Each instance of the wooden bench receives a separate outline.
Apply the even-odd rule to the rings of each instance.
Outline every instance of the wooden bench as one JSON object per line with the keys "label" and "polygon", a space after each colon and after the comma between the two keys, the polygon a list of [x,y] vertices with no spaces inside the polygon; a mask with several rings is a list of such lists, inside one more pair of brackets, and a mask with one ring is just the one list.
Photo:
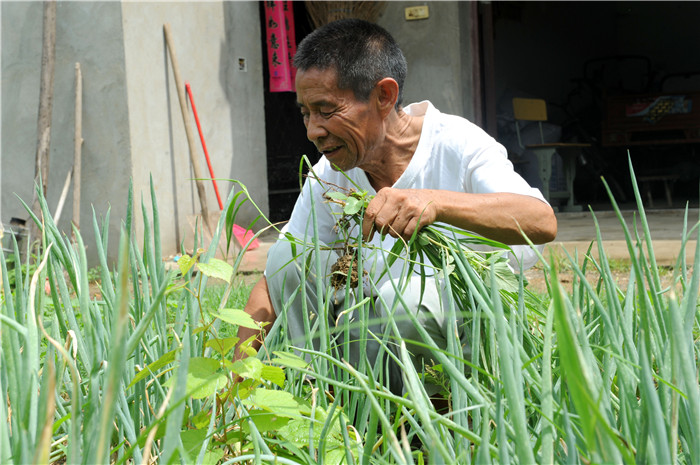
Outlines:
{"label": "wooden bench", "polygon": [[660,182],[663,183],[664,187],[667,204],[670,208],[673,204],[672,195],[673,184],[681,177],[677,174],[666,174],[664,175],[650,175],[637,177],[641,190],[642,194],[646,196],[649,207],[653,208],[654,206],[651,188],[652,183]]}

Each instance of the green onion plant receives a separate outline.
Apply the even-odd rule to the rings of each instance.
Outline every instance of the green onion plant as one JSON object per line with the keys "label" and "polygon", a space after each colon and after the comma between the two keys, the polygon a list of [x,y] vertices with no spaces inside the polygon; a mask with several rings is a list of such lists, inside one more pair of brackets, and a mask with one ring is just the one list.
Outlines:
{"label": "green onion plant", "polygon": [[[371,325],[378,278],[361,257],[369,246],[356,231],[370,197],[365,192],[328,188],[326,200],[343,205],[338,224],[343,235],[341,249],[351,255],[350,268],[312,278],[321,315],[333,308],[336,292],[345,292],[347,304],[337,321],[306,316],[306,341],[292,341],[286,333],[284,311],[271,328],[264,328],[228,299],[239,291],[236,274],[246,248],[217,257],[218,238],[223,233],[230,245],[232,228],[242,203],[252,201],[244,185],[235,183],[211,245],[203,249],[199,233],[174,267],[166,267],[162,259],[158,210],[153,186],[149,205],[142,202],[143,236],[137,241],[133,233],[133,199],[130,191],[116,262],[107,260],[109,212],[101,222],[94,214],[95,247],[100,272],[99,289],[90,289],[91,274],[79,230],[73,240],[56,227],[41,194],[42,216],[32,218],[42,227],[41,253],[22,264],[17,242],[10,256],[1,255],[0,358],[0,463],[152,463],[245,464],[562,463],[700,463],[700,306],[699,247],[688,264],[685,249],[700,236],[697,218],[686,217],[671,285],[663,286],[641,197],[633,181],[639,216],[629,230],[611,193],[611,200],[625,232],[629,255],[629,283],[623,288],[615,281],[601,232],[582,256],[540,257],[549,291],[544,295],[531,292],[520,270],[508,269],[503,253],[508,247],[453,228],[433,225],[379,253],[404,271],[392,281],[399,297],[410,276],[439,276],[449,292],[443,310],[463,325],[449,324],[444,344],[438,345],[416,317],[409,313],[421,340],[403,340],[390,311],[379,332]],[[292,241],[302,263],[318,259],[321,245],[314,237],[298,238],[287,235],[280,239]],[[260,351],[235,336],[241,326],[269,333]],[[430,349],[430,364],[416,365],[410,350],[418,346]],[[569,290],[562,288],[557,277],[561,265],[575,274]],[[388,385],[387,372],[392,365],[402,372],[402,389]],[[350,330],[357,328],[367,339],[351,347]],[[473,244],[490,245],[499,253],[474,252]],[[271,226],[261,212],[256,237]],[[379,344],[379,354],[370,360],[367,342]],[[248,357],[236,361],[232,355],[237,344]],[[459,333],[468,335],[470,351],[464,352]],[[212,292],[214,279],[225,284],[222,291]],[[587,278],[590,269],[597,270],[598,279]],[[307,301],[305,286],[296,290]]]}

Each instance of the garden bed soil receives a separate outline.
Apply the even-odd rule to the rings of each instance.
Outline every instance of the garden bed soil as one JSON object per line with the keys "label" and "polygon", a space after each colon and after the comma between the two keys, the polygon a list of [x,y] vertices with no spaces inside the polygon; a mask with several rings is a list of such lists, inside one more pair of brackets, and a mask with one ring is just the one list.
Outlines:
{"label": "garden bed soil", "polygon": [[[528,289],[539,294],[548,294],[546,279],[542,265],[539,264],[525,271],[525,277],[528,283]],[[624,291],[628,287],[630,276],[630,264],[615,264],[611,269],[611,274],[620,289]],[[559,283],[563,286],[566,292],[570,292],[576,275],[570,267],[561,267],[557,270]],[[674,278],[673,267],[660,267],[659,272],[662,288],[666,288],[672,284]],[[598,271],[594,269],[589,269],[586,273],[586,278],[588,282],[595,286],[600,278]]]}

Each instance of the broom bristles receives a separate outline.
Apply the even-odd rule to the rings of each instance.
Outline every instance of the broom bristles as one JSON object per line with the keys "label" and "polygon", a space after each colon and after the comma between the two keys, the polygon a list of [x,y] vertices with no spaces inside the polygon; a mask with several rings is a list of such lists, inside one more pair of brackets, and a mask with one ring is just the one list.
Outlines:
{"label": "broom bristles", "polygon": [[350,18],[357,18],[372,22],[375,22],[384,11],[386,6],[386,1],[305,1],[306,8],[313,25],[317,28],[328,23],[339,19]]}

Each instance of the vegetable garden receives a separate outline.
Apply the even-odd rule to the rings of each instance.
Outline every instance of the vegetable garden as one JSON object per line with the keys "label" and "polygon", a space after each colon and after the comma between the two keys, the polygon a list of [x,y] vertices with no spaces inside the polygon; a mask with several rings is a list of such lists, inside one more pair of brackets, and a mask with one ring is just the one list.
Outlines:
{"label": "vegetable garden", "polygon": [[[118,262],[111,267],[106,258],[108,221],[93,220],[100,266],[99,295],[91,295],[85,247],[79,233],[73,241],[56,227],[42,198],[42,253],[22,264],[16,242],[12,256],[1,256],[2,288],[0,378],[0,463],[202,463],[209,464],[264,463],[292,464],[477,463],[700,463],[700,385],[697,378],[700,349],[699,275],[681,250],[670,287],[662,287],[642,203],[636,191],[641,229],[626,231],[631,264],[628,285],[621,289],[612,277],[600,234],[590,247],[599,249],[597,260],[586,254],[567,258],[575,275],[569,292],[559,286],[556,261],[542,257],[549,292],[532,293],[521,275],[509,273],[499,255],[475,254],[467,246],[482,240],[450,229],[428,228],[386,254],[407,256],[406,275],[420,267],[435,269],[445,277],[453,298],[447,304],[448,314],[462,313],[471,345],[470,358],[464,359],[456,329],[448,334],[447,347],[437,347],[425,332],[421,343],[430,346],[434,363],[416,370],[405,342],[391,334],[366,333],[383,347],[377,361],[361,351],[358,365],[347,364],[347,348],[334,342],[351,324],[364,325],[371,298],[354,303],[355,319],[335,328],[324,317],[310,320],[309,340],[291,346],[280,317],[259,352],[235,337],[239,326],[262,329],[241,310],[246,298],[236,274],[242,253],[227,261],[215,258],[216,245],[200,250],[194,237],[194,253],[181,257],[176,270],[167,270],[161,258],[158,209],[153,188],[151,209],[142,206],[144,233],[138,242],[132,235],[132,197],[120,237]],[[244,185],[231,195],[215,234],[230,234],[239,206],[249,199]],[[362,213],[362,194],[336,192],[329,200],[344,202],[348,221]],[[390,362],[398,365],[405,376],[402,394],[383,387],[384,367]],[[699,238],[697,220],[686,217],[682,243]],[[241,342],[249,357],[233,362],[233,348]],[[348,262],[357,277],[366,274],[361,259]],[[600,278],[593,283],[586,279],[586,268],[597,268]],[[438,386],[439,402],[427,395],[426,385]],[[361,279],[355,286],[340,287],[338,292],[353,292],[364,285]],[[212,292],[214,281],[227,283],[222,292]],[[330,288],[320,298],[329,303],[336,288]],[[360,237],[347,240],[361,250]],[[700,247],[696,247],[694,263],[700,263]],[[314,350],[311,333],[321,341]],[[342,277],[352,277],[352,270],[344,269]]]}

